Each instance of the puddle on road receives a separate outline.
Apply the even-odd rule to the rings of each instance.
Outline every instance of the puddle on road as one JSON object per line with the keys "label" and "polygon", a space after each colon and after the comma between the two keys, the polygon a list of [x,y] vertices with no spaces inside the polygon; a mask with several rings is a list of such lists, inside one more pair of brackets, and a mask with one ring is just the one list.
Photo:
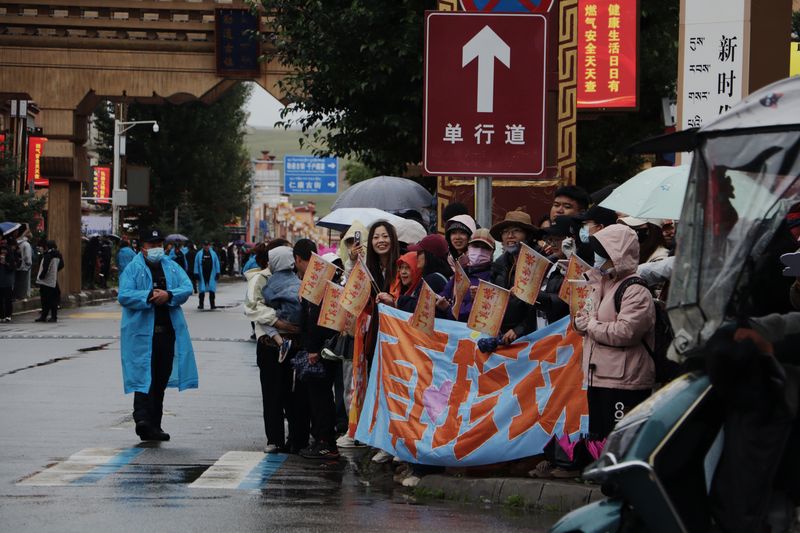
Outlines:
{"label": "puddle on road", "polygon": [[152,492],[152,486],[169,485],[187,485],[193,482],[208,469],[209,465],[165,464],[132,464],[125,469],[117,473],[114,479],[115,484],[129,489],[140,486],[148,492]]}

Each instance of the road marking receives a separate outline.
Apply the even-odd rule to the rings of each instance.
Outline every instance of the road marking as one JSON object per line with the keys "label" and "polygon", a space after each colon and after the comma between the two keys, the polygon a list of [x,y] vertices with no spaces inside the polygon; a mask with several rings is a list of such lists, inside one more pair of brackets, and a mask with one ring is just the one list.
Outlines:
{"label": "road marking", "polygon": [[265,454],[261,452],[239,451],[231,451],[226,453],[188,487],[193,488],[228,489],[252,490],[262,488],[288,457],[284,454]]}
{"label": "road marking", "polygon": [[[12,339],[17,340],[90,340],[96,339],[103,340],[120,340],[120,335],[94,335],[72,334],[39,334],[17,333],[9,333],[5,334],[0,334],[0,340]],[[256,342],[248,338],[216,337],[191,337],[191,342],[224,342],[253,343]]]}
{"label": "road marking", "polygon": [[18,482],[19,485],[38,486],[62,486],[74,484],[79,485],[92,484],[97,482],[128,464],[145,449],[143,448],[87,448],[52,466],[37,474]]}

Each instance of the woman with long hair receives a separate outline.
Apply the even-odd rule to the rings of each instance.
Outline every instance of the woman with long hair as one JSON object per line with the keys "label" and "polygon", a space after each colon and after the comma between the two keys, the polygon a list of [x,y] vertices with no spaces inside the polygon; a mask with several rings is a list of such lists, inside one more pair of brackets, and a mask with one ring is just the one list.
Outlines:
{"label": "woman with long hair", "polygon": [[383,221],[377,221],[370,229],[367,241],[368,247],[366,257],[366,266],[381,293],[388,292],[396,277],[397,271],[397,260],[399,256],[399,244],[395,228],[390,223]]}

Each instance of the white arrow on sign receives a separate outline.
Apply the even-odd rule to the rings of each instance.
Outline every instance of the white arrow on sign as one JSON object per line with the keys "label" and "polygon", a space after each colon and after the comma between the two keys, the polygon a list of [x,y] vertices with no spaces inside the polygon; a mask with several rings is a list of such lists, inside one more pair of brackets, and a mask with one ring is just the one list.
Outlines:
{"label": "white arrow on sign", "polygon": [[477,112],[484,113],[491,113],[493,109],[494,83],[494,63],[495,57],[507,67],[510,68],[510,47],[487,25],[481,30],[464,45],[462,51],[462,67],[465,67],[477,57],[478,63]]}
{"label": "white arrow on sign", "polygon": [[336,182],[329,182],[328,184],[329,188],[335,188],[336,186]]}

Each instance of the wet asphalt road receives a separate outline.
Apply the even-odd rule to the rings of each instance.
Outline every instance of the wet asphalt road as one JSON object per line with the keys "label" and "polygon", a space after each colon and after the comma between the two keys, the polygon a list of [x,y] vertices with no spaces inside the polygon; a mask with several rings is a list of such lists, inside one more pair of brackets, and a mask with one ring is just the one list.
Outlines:
{"label": "wet asphalt road", "polygon": [[197,358],[201,388],[180,393],[167,389],[163,427],[173,436],[168,443],[139,443],[130,414],[133,397],[123,395],[119,357],[119,306],[114,303],[63,311],[57,324],[34,324],[35,314],[18,315],[11,324],[0,324],[0,413],[0,531],[92,531],[476,531],[543,530],[555,519],[499,508],[470,506],[422,500],[392,482],[388,467],[372,467],[360,451],[344,451],[340,462],[315,463],[295,456],[265,456],[261,451],[265,443],[254,344],[246,339],[251,334],[240,304],[244,282],[222,284],[216,301],[225,308],[215,311],[197,311],[195,296],[184,306]]}

